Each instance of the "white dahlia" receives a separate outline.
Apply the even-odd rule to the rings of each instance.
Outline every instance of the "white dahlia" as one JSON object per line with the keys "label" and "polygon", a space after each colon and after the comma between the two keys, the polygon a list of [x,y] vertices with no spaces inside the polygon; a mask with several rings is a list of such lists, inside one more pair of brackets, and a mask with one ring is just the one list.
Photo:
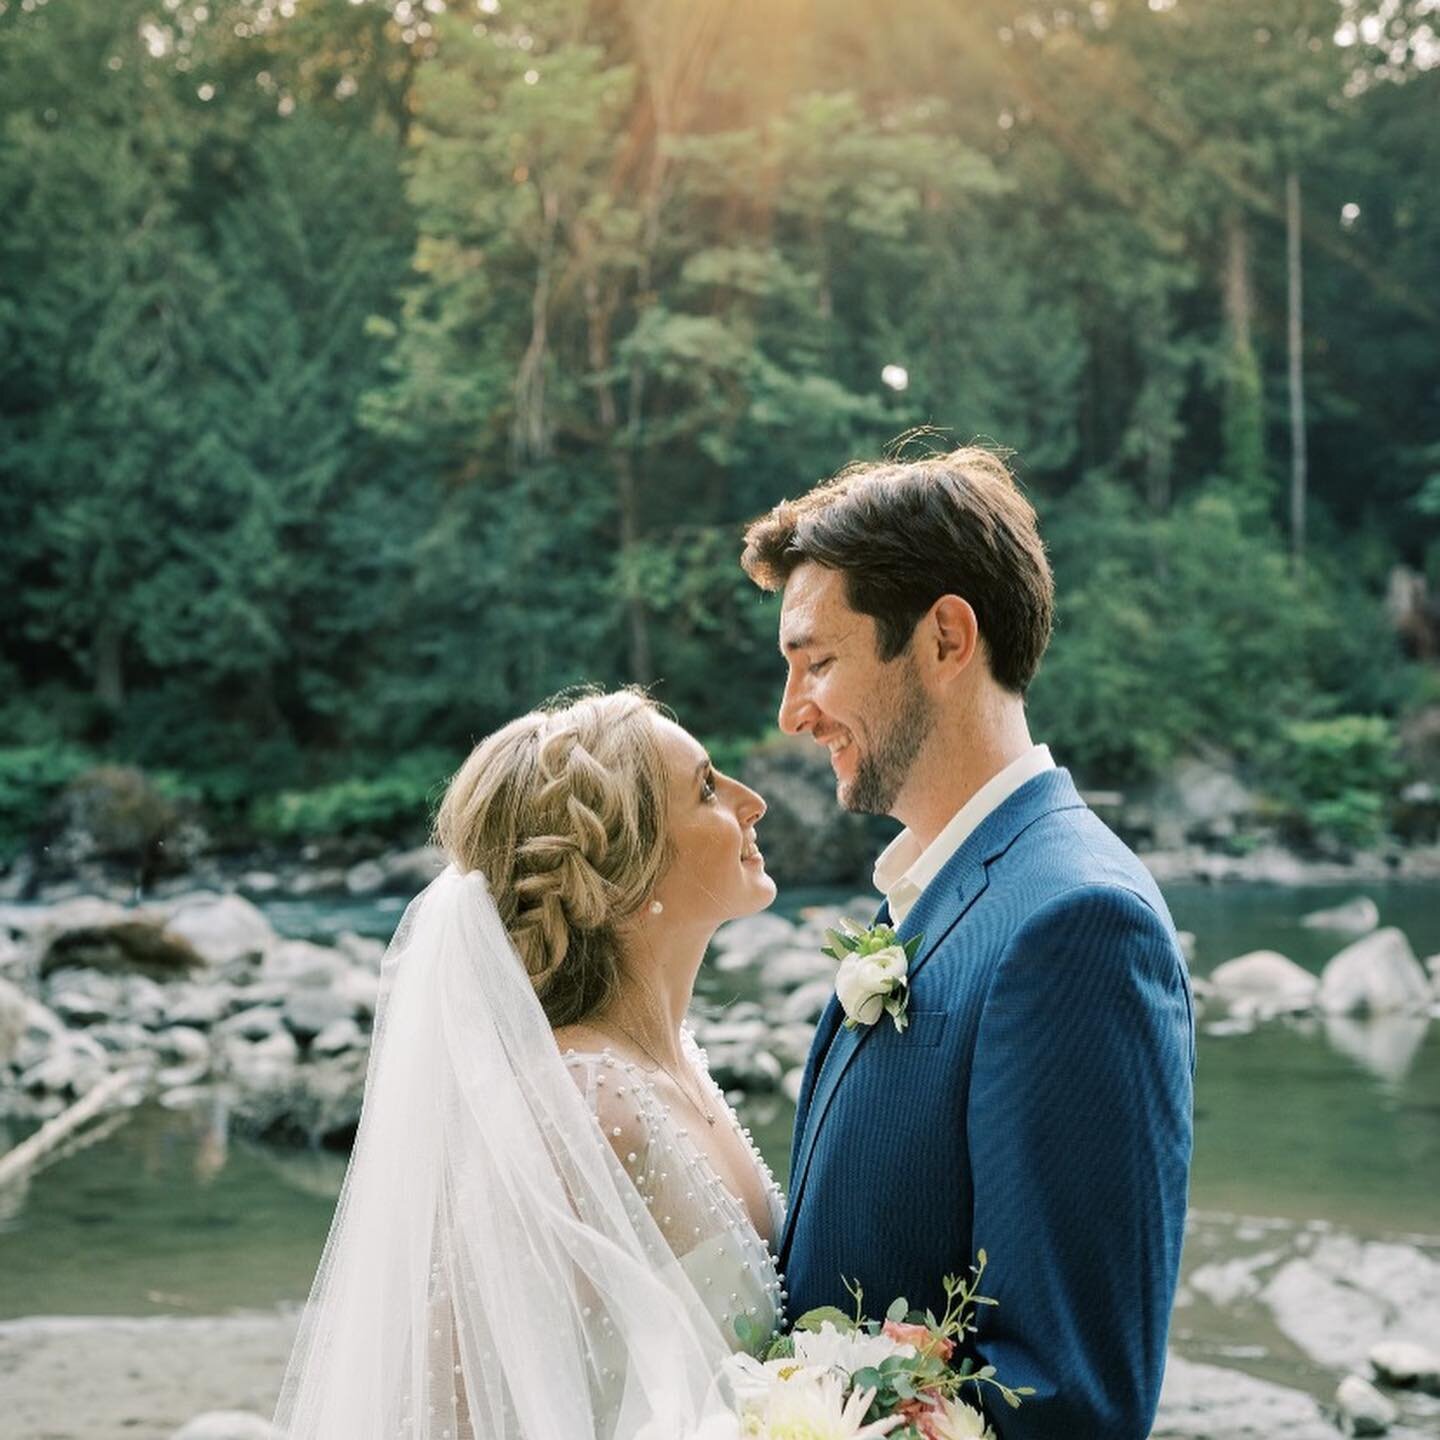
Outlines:
{"label": "white dahlia", "polygon": [[849,1376],[868,1366],[876,1367],[892,1356],[914,1357],[917,1352],[913,1345],[896,1341],[883,1333],[872,1336],[863,1331],[841,1332],[831,1322],[825,1321],[818,1332],[796,1332],[793,1337],[796,1360],[808,1367],[838,1370]]}
{"label": "white dahlia", "polygon": [[845,1399],[846,1385],[836,1374],[800,1375],[772,1386],[763,1406],[747,1413],[741,1425],[746,1440],[876,1440],[905,1422],[898,1414],[866,1425],[862,1420],[874,1397],[874,1390],[856,1390]]}

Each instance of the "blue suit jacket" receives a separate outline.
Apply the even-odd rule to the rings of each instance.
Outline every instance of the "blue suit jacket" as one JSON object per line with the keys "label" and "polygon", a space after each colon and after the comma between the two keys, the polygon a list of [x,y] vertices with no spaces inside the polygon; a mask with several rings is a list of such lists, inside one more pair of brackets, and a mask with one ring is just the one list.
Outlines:
{"label": "blue suit jacket", "polygon": [[1002,1440],[1145,1440],[1157,1406],[1182,1243],[1192,1139],[1194,1021],[1187,971],[1166,905],[1146,869],[1082,802],[1067,771],[1054,769],[1030,780],[985,819],[924,892],[898,933],[925,937],[910,967],[909,1028],[897,1034],[889,1017],[851,1031],[833,998],[819,1025],[799,1097],[787,1222],[780,1253],[792,1317],[826,1303],[852,1310],[841,1276],[863,1284],[867,1314],[881,1315],[897,1295],[941,1314],[945,1274],[965,1274],[982,1246],[990,1259],[981,1290],[1000,1304],[981,1308],[972,1348],[1010,1387],[1033,1386],[1037,1394],[1012,1411],[987,1388],[982,1403]]}

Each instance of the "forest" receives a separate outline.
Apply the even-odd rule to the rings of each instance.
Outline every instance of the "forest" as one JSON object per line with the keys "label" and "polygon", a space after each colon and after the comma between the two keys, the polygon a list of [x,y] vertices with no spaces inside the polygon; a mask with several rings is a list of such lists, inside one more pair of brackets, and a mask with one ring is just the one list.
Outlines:
{"label": "forest", "polygon": [[294,841],[354,829],[404,834],[476,737],[576,682],[646,684],[729,764],[772,732],[783,667],[775,648],[776,602],[749,585],[737,563],[744,522],[856,458],[983,440],[1007,450],[1040,515],[1059,586],[1057,635],[1029,698],[1033,730],[1088,786],[1144,785],[1190,754],[1221,756],[1314,834],[1367,845],[1391,832],[1402,798],[1440,777],[1440,12],[1431,0],[1110,0],[1042,5],[1010,0],[0,0],[0,852],[30,845],[66,792],[104,775],[152,805],[185,807],[222,834]]}

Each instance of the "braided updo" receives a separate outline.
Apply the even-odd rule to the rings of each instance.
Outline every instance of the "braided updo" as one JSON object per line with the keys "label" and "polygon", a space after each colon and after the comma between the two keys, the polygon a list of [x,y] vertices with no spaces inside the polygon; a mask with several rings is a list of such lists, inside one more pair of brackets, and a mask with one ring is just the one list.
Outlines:
{"label": "braided updo", "polygon": [[665,813],[667,771],[654,726],[656,707],[643,693],[627,691],[582,694],[516,719],[479,743],[451,781],[436,818],[436,838],[462,873],[477,870],[485,876],[499,912],[554,1029],[577,1022],[603,1009],[618,989],[621,959],[616,925],[643,906],[667,860]]}

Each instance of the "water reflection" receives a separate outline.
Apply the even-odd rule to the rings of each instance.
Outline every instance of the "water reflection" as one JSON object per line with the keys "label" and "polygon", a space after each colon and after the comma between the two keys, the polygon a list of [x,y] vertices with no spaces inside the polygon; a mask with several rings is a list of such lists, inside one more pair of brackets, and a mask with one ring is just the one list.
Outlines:
{"label": "water reflection", "polygon": [[1430,1021],[1428,1016],[1391,1014],[1360,1018],[1336,1016],[1325,1016],[1323,1022],[1325,1038],[1334,1049],[1389,1086],[1398,1086],[1407,1078],[1424,1043]]}

